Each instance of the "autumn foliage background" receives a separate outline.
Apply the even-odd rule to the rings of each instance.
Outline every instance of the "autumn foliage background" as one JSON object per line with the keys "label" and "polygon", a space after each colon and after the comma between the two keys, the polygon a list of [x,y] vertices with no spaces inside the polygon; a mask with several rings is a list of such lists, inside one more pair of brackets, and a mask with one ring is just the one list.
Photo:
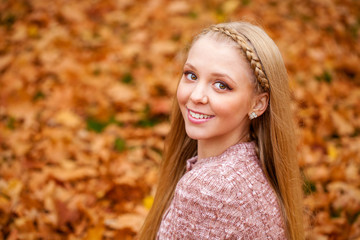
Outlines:
{"label": "autumn foliage background", "polygon": [[168,117],[177,82],[180,77],[186,48],[195,34],[208,25],[224,21],[245,19],[262,25],[280,48],[288,70],[292,92],[292,104],[299,142],[298,147],[299,162],[304,178],[306,217],[306,234],[308,239],[360,239],[360,31],[360,2],[356,0],[240,0],[171,1],[167,0],[97,0],[81,1],[59,0],[0,0],[0,239],[133,239],[151,205],[156,183],[158,166],[161,160],[164,139],[169,129]]}

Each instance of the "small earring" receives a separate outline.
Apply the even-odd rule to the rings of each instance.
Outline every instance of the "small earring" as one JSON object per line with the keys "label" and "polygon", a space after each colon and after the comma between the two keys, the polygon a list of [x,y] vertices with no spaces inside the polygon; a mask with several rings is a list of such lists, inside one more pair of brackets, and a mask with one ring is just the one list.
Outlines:
{"label": "small earring", "polygon": [[258,117],[256,113],[255,112],[251,112],[249,115],[249,119],[252,120]]}

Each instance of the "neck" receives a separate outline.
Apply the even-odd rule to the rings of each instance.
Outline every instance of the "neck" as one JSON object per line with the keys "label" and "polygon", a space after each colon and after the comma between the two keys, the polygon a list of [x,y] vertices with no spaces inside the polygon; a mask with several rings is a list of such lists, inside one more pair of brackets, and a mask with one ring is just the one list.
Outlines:
{"label": "neck", "polygon": [[250,138],[249,137],[249,132],[247,132],[234,139],[222,139],[220,136],[215,139],[198,140],[198,150],[197,148],[198,155],[198,159],[206,158],[220,155],[221,154],[227,149],[232,146],[239,143],[244,142],[248,142]]}

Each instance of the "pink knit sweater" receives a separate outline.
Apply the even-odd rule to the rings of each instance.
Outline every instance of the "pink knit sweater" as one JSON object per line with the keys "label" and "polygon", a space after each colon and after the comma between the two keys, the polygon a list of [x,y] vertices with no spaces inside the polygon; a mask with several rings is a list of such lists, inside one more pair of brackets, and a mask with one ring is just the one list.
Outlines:
{"label": "pink knit sweater", "polygon": [[172,202],[164,215],[158,232],[157,239],[184,239],[188,240],[215,239],[286,239],[284,225],[276,195],[265,177],[256,154],[254,142],[241,143],[228,148],[225,152],[218,156],[198,160],[196,156],[187,161],[187,171],[177,184]]}

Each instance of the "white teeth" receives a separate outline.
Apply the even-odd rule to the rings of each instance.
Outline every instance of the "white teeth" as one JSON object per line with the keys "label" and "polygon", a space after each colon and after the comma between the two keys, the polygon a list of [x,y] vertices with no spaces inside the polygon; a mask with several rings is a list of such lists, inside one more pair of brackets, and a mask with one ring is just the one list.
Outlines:
{"label": "white teeth", "polygon": [[201,114],[195,113],[191,111],[190,110],[190,115],[195,118],[200,119],[207,119],[211,117],[210,115]]}

